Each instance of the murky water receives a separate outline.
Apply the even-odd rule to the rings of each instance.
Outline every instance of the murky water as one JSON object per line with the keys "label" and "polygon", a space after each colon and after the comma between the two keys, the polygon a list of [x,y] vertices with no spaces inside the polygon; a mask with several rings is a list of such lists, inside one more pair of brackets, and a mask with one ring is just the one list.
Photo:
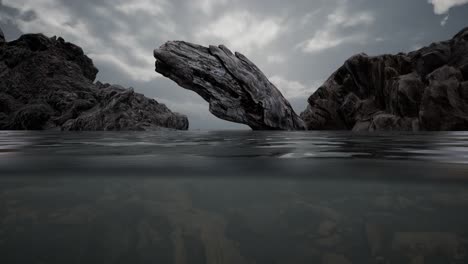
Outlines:
{"label": "murky water", "polygon": [[113,133],[0,132],[0,263],[280,263],[367,264],[468,263],[468,133],[382,134],[354,134],[346,132],[197,132]]}

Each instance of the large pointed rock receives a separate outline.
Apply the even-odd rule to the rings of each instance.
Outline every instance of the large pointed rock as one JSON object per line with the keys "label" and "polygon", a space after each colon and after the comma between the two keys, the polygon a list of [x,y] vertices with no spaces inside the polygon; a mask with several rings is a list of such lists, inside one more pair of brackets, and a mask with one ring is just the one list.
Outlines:
{"label": "large pointed rock", "polygon": [[184,88],[194,91],[209,103],[210,112],[222,119],[238,123],[246,124],[255,130],[301,130],[305,128],[303,122],[296,114],[289,103],[280,92],[253,63],[240,53],[233,54],[230,50],[223,46],[215,47],[216,46],[205,47],[181,41],[170,41],[154,51],[154,55],[156,59],[156,71],[171,79]]}

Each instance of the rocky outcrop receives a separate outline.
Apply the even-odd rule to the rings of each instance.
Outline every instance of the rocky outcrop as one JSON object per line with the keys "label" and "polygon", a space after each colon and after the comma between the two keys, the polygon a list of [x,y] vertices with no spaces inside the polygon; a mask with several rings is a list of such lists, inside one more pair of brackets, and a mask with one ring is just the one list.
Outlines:
{"label": "rocky outcrop", "polygon": [[61,38],[49,38],[41,34],[27,34],[14,41],[0,43],[0,129],[7,130],[33,130],[50,129],[73,130],[157,130],[163,128],[179,129],[186,130],[189,122],[185,116],[171,112],[166,106],[133,91],[119,86],[99,83],[94,83],[98,71],[94,66],[91,59],[84,54],[82,49],[73,44],[66,42]]}
{"label": "rocky outcrop", "polygon": [[352,57],[348,60],[308,99],[309,104],[307,108],[301,115],[309,130],[345,130],[366,131],[397,130],[410,131],[427,130],[431,131],[444,130],[468,130],[468,27],[459,33],[451,40],[432,44],[428,47],[407,54],[387,55],[373,57],[361,54]]}
{"label": "rocky outcrop", "polygon": [[171,79],[184,88],[194,91],[209,103],[209,111],[221,119],[248,125],[255,130],[301,130],[305,128],[303,122],[296,114],[289,103],[280,92],[265,76],[256,66],[243,55],[239,53],[234,54],[224,46],[214,47],[216,46],[205,47],[181,41],[170,41],[154,51],[154,55],[156,59],[156,71]]}

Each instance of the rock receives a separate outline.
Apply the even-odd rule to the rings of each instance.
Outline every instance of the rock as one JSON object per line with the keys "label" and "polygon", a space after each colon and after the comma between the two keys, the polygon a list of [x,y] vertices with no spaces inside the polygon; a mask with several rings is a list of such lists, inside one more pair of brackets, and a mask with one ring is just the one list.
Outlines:
{"label": "rock", "polygon": [[444,66],[431,73],[427,78],[429,83],[424,93],[420,113],[421,125],[425,127],[428,130],[464,130],[468,128],[468,105],[465,99],[464,101],[460,92],[461,83],[463,80],[460,70],[450,66]]}
{"label": "rock", "polygon": [[8,129],[15,130],[38,130],[42,129],[50,118],[53,111],[47,104],[32,104],[24,106],[14,113],[13,117]]}
{"label": "rock", "polygon": [[222,45],[218,47],[210,46],[209,48],[181,41],[170,41],[154,51],[154,55],[156,59],[156,71],[171,79],[184,88],[194,91],[209,103],[209,111],[219,118],[229,121],[245,124],[256,130],[303,130],[305,127],[303,122],[296,114],[289,103],[280,92],[253,63],[240,53],[233,54],[229,49]]}
{"label": "rock", "polygon": [[352,57],[343,64],[308,100],[309,104],[301,116],[309,130],[339,130],[370,131],[394,130],[403,131],[434,130],[468,130],[468,94],[466,82],[468,78],[468,27],[449,40],[432,44],[429,46],[408,54],[386,55],[372,57],[365,54],[359,54]]}
{"label": "rock", "polygon": [[91,109],[87,101],[78,102],[73,106],[72,111],[87,110],[74,119],[70,119],[65,122],[62,127],[63,130],[159,130],[161,127],[183,129],[184,130],[188,129],[188,122],[186,117],[181,115],[172,113],[164,104],[159,104],[156,100],[147,98],[140,94],[134,92],[133,89],[126,89],[118,86],[96,83],[100,89],[97,95],[100,102],[98,106],[93,106]]}
{"label": "rock", "polygon": [[418,119],[404,118],[397,116],[389,114],[378,114],[374,116],[369,128],[369,131],[418,131],[419,127],[419,123]]}
{"label": "rock", "polygon": [[2,43],[6,41],[5,38],[4,34],[1,28],[0,29],[0,43]]}
{"label": "rock", "polygon": [[49,38],[41,34],[27,34],[22,36],[17,40],[3,43],[0,48],[0,129],[13,130],[35,130],[48,129],[71,130],[154,130],[165,128],[186,130],[189,122],[185,116],[171,112],[166,106],[133,91],[116,85],[102,84],[94,81],[98,72],[91,59],[86,56],[81,48],[73,44],[66,42],[61,38]]}

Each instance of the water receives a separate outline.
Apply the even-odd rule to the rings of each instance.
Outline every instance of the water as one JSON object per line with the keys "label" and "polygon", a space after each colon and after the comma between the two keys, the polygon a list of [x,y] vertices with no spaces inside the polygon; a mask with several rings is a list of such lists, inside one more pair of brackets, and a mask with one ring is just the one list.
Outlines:
{"label": "water", "polygon": [[354,134],[346,132],[252,132],[248,131],[192,132],[119,133],[105,132],[61,133],[57,132],[0,132],[0,263],[255,263],[392,264],[447,263],[468,264],[468,133],[374,134]]}

